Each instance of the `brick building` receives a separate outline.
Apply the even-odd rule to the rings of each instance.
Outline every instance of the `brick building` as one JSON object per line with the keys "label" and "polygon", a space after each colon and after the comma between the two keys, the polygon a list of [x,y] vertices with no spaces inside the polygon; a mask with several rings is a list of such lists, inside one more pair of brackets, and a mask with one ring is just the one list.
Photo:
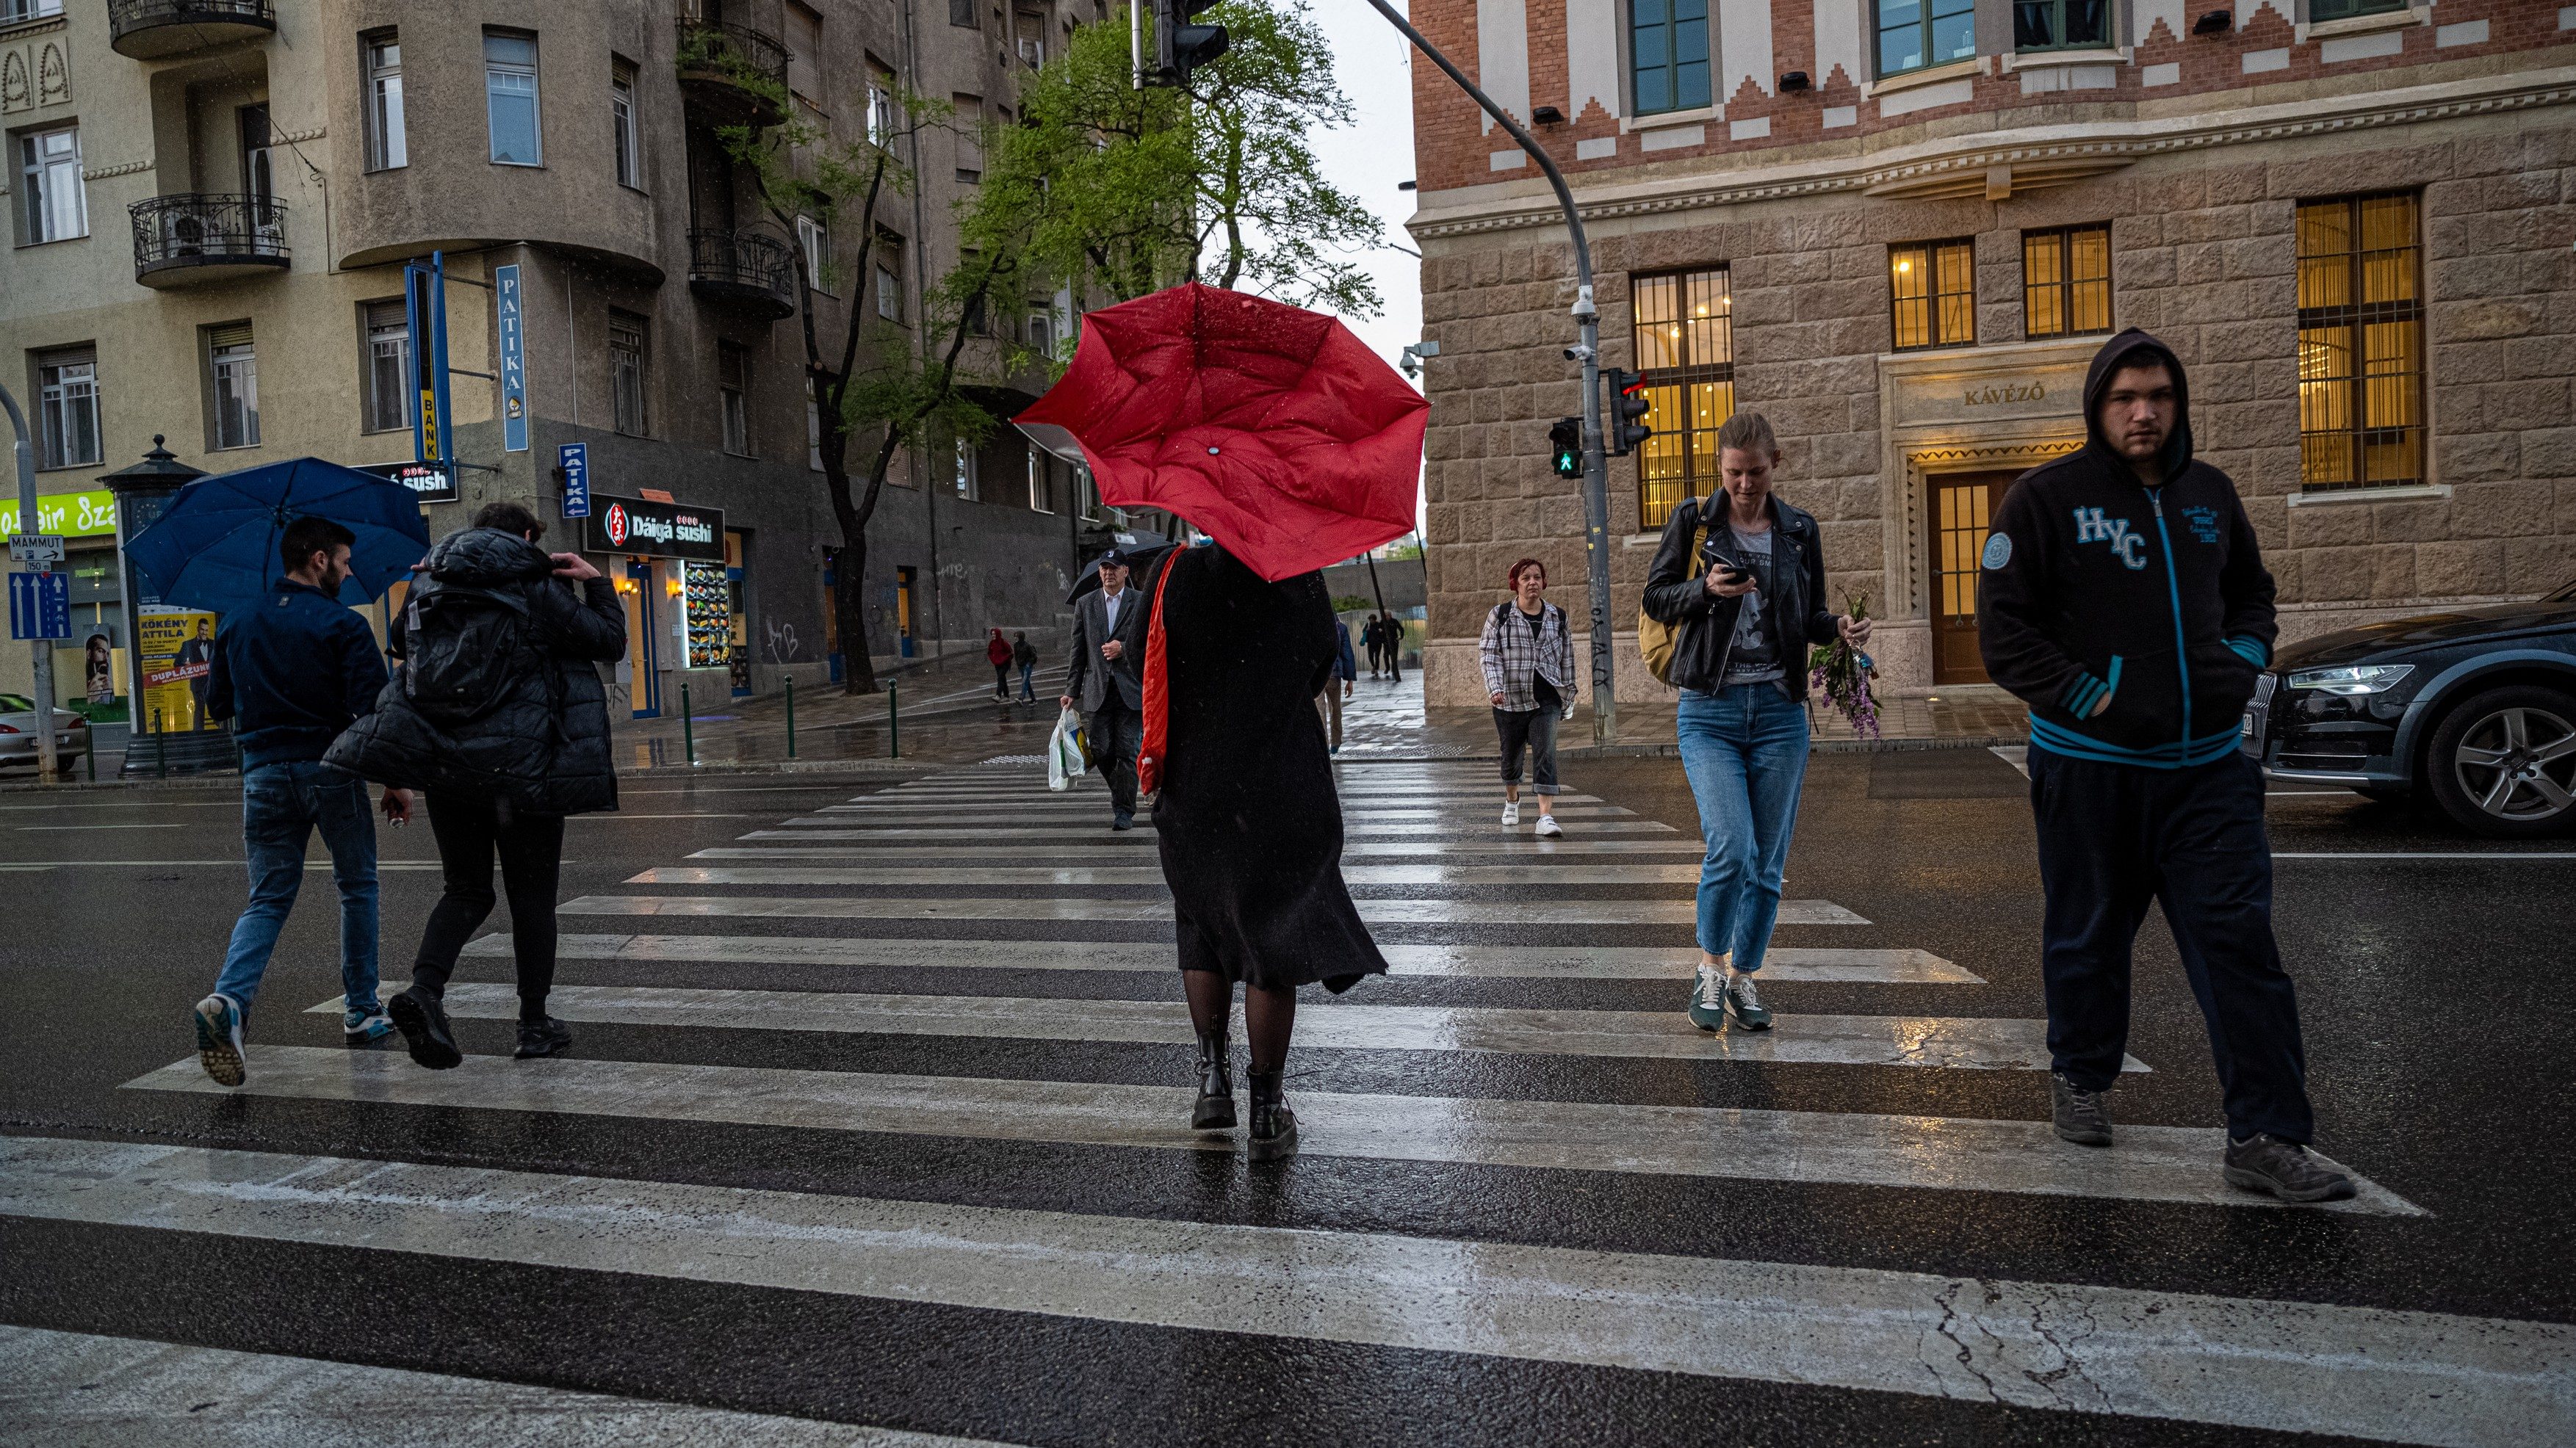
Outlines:
{"label": "brick building", "polygon": [[[1611,470],[1614,606],[1620,697],[1657,698],[1629,632],[1658,529],[1676,500],[1715,486],[1714,430],[1732,409],[1764,411],[1785,443],[1778,491],[1820,518],[1833,590],[1868,594],[1885,683],[1901,690],[1976,685],[1974,560],[1988,514],[2018,472],[2081,443],[2080,381],[2104,334],[2141,325],[2173,345],[2190,370],[2199,451],[2236,478],[2280,586],[2285,637],[2452,603],[2530,597],[2576,575],[2576,11],[2524,0],[2238,0],[2233,10],[2136,0],[1416,0],[1414,20],[1532,130],[1570,179],[1593,242],[1605,362],[1647,374],[1657,437]],[[1581,408],[1567,343],[1574,268],[1539,169],[1431,66],[1414,68],[1426,334],[1444,346],[1428,371],[1429,686],[1433,702],[1477,703],[1474,635],[1511,558],[1543,557],[1581,619],[1582,501],[1546,464],[1548,423]]]}

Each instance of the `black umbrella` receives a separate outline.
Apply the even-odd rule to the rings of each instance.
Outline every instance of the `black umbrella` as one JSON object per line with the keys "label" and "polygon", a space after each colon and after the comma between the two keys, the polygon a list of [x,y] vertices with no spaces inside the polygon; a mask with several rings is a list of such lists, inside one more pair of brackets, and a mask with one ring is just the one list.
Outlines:
{"label": "black umbrella", "polygon": [[1065,600],[1069,606],[1085,594],[1100,589],[1098,566],[1113,556],[1124,558],[1133,573],[1141,574],[1147,571],[1154,561],[1177,545],[1149,531],[1121,529],[1118,533],[1116,546],[1086,567]]}

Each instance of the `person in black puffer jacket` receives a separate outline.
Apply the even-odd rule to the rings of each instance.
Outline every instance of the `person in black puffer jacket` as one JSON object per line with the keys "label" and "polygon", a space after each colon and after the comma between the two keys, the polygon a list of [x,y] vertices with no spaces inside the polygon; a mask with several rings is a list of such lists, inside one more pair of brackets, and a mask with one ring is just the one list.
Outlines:
{"label": "person in black puffer jacket", "polygon": [[557,885],[566,815],[617,808],[605,691],[594,665],[626,656],[624,611],[607,579],[576,553],[549,554],[536,545],[545,525],[523,506],[495,502],[478,511],[471,527],[436,544],[425,563],[426,580],[415,585],[394,644],[400,653],[421,613],[445,592],[514,601],[526,610],[496,697],[461,722],[419,702],[400,669],[379,697],[376,711],[337,738],[325,759],[367,779],[425,789],[446,891],[427,920],[410,987],[386,1003],[416,1062],[432,1069],[451,1069],[463,1060],[443,1009],[443,990],[464,944],[496,902],[490,873],[497,853],[510,906],[519,995],[518,1058],[556,1055],[571,1044],[568,1028],[545,1012],[555,964]]}

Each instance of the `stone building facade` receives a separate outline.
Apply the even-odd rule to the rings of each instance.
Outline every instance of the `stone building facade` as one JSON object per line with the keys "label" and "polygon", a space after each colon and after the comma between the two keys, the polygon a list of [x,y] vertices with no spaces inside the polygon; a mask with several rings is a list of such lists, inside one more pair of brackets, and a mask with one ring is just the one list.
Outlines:
{"label": "stone building facade", "polygon": [[[2518,0],[2257,0],[2203,13],[2173,0],[1421,0],[1415,20],[1528,126],[1569,178],[1592,240],[1606,366],[1639,368],[1649,380],[1656,438],[1610,468],[1613,616],[1620,697],[1659,698],[1629,632],[1662,517],[1676,498],[1714,485],[1713,430],[1730,409],[1766,413],[1785,444],[1778,492],[1820,518],[1833,592],[1869,597],[1884,685],[1906,691],[1976,686],[1974,548],[2013,475],[2080,443],[2083,370],[2109,331],[2144,326],[2170,343],[2188,367],[2199,453],[2235,477],[2280,587],[2285,637],[2451,604],[2534,596],[2576,576],[2576,10]],[[1582,409],[1571,364],[1573,264],[1552,197],[1529,159],[1427,65],[1414,71],[1426,335],[1443,343],[1428,372],[1429,685],[1433,702],[1477,703],[1474,636],[1512,558],[1540,555],[1581,618],[1582,499],[1546,466],[1549,423]]]}
{"label": "stone building facade", "polygon": [[[1006,123],[1022,76],[1099,11],[1093,0],[957,0],[942,11],[899,0],[230,1],[214,7],[141,0],[18,0],[0,23],[0,189],[12,230],[0,254],[0,370],[35,418],[47,523],[74,532],[79,632],[122,636],[100,474],[132,464],[160,435],[184,463],[219,473],[309,454],[357,466],[412,458],[402,263],[445,251],[455,457],[465,463],[456,500],[426,504],[433,535],[455,530],[484,500],[517,498],[554,524],[549,544],[593,547],[628,599],[637,652],[617,678],[638,713],[674,708],[683,682],[700,701],[825,679],[839,654],[826,593],[839,538],[810,442],[793,255],[714,135],[752,100],[691,55],[718,51],[784,79],[794,105],[839,143],[864,136],[878,93],[896,85]],[[1084,524],[1080,481],[1004,432],[977,454],[903,459],[869,534],[866,649],[880,658],[979,647],[986,627],[1059,630]],[[921,181],[882,213],[872,275],[855,276],[856,218],[818,218],[807,244],[835,255],[823,344],[835,356],[847,298],[918,339],[924,292],[957,258],[951,207],[975,185],[975,148],[945,129],[898,153]],[[588,443],[591,491],[721,510],[728,538],[723,642],[692,637],[686,604],[711,575],[609,545],[560,513],[559,445]],[[505,444],[494,280],[517,268],[527,446]],[[991,329],[1062,326],[1052,298],[992,310]],[[25,687],[24,649],[0,663],[0,691]],[[67,693],[81,681],[79,636],[56,672]]]}

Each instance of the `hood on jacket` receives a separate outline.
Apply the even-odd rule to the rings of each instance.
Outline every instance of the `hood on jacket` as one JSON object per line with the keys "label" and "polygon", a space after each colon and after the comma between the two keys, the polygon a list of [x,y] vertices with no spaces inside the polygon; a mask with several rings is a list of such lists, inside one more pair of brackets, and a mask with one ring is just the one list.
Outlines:
{"label": "hood on jacket", "polygon": [[550,554],[520,535],[493,528],[467,528],[436,543],[429,554],[430,576],[438,581],[476,587],[494,587],[547,577],[554,567]]}
{"label": "hood on jacket", "polygon": [[2159,360],[2168,368],[2174,380],[2177,408],[2177,423],[2168,437],[2160,461],[2161,477],[2170,482],[2194,460],[2187,378],[2182,364],[2169,347],[2143,329],[2129,328],[2109,339],[2097,352],[2089,368],[2082,393],[2088,443],[2121,471],[2128,472],[2128,461],[2104,434],[2100,420],[2100,404],[2111,378],[2123,367]]}

